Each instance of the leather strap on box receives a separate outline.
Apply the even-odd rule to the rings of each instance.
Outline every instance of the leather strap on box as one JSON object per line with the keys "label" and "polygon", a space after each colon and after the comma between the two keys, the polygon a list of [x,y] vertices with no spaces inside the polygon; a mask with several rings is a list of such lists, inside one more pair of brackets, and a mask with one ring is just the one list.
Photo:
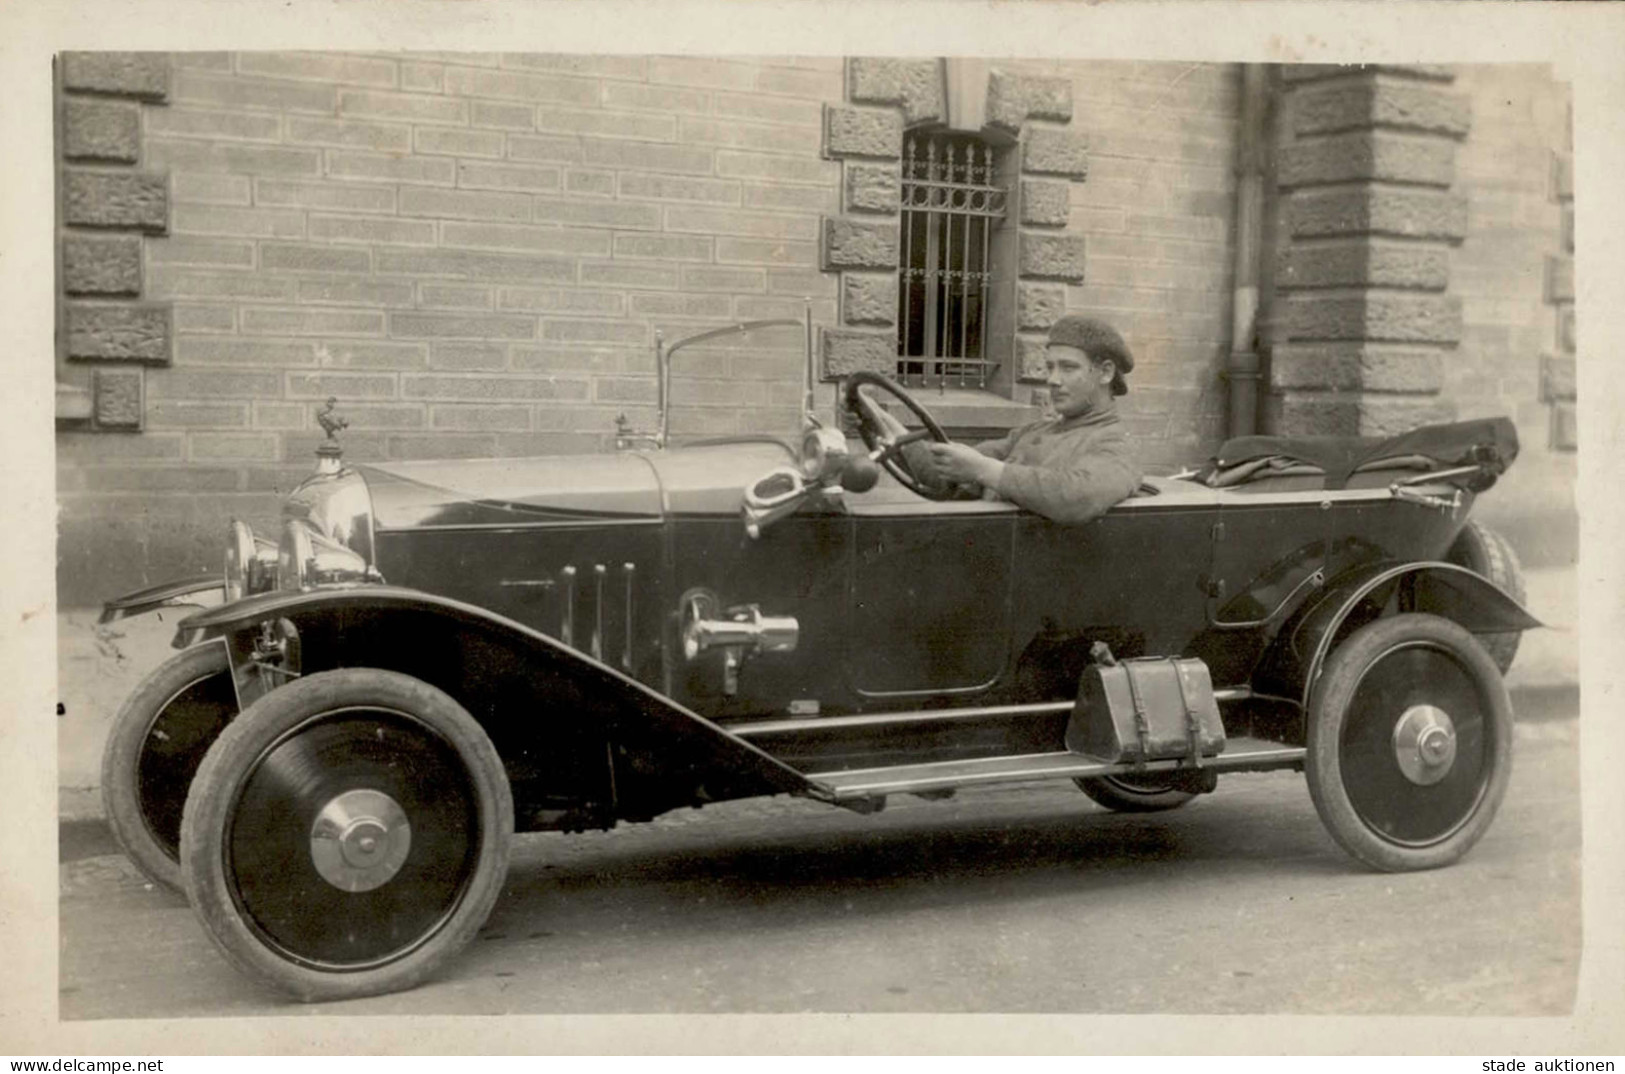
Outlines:
{"label": "leather strap on box", "polygon": [[1190,749],[1190,757],[1193,767],[1201,768],[1201,731],[1199,715],[1190,702],[1184,683],[1183,669],[1178,659],[1171,658],[1176,686],[1178,690],[1182,706],[1185,710]]}
{"label": "leather strap on box", "polygon": [[1122,667],[1128,682],[1136,731],[1140,747],[1138,763],[1143,765],[1150,758],[1150,730],[1143,701],[1137,683],[1132,664]]}

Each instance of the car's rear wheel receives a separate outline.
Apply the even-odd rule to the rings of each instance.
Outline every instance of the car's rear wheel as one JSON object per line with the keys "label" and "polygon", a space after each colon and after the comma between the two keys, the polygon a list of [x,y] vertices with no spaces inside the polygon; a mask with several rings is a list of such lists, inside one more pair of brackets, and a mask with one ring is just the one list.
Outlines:
{"label": "car's rear wheel", "polygon": [[153,882],[179,893],[183,888],[178,857],[182,814],[190,784],[210,746],[238,712],[226,648],[220,644],[202,644],[179,653],[154,670],[127,699],[116,714],[102,757],[102,796],[111,833],[132,862]]}
{"label": "car's rear wheel", "polygon": [[[1521,566],[1513,548],[1498,532],[1475,520],[1470,520],[1460,532],[1446,555],[1447,561],[1473,571],[1493,583],[1521,604],[1525,601],[1525,588]],[[1475,635],[1504,675],[1509,670],[1519,648],[1521,631]]]}
{"label": "car's rear wheel", "polygon": [[482,728],[448,694],[406,675],[374,669],[344,669],[310,675],[262,697],[222,734],[201,767],[186,806],[181,841],[182,871],[191,902],[211,937],[234,964],[252,976],[307,1001],[343,999],[400,990],[418,984],[470,941],[490,913],[506,873],[513,823],[511,794],[500,758]]}
{"label": "car's rear wheel", "polygon": [[1083,793],[1098,804],[1114,812],[1137,813],[1163,812],[1183,806],[1195,797],[1196,793],[1183,787],[1183,780],[1177,776],[1144,775],[1140,776],[1117,776],[1080,777],[1074,781]]}
{"label": "car's rear wheel", "polygon": [[1331,654],[1311,693],[1306,765],[1310,794],[1327,829],[1346,851],[1369,866],[1386,871],[1420,870],[1449,864],[1464,855],[1486,832],[1503,798],[1510,775],[1513,719],[1510,699],[1493,660],[1471,634],[1455,623],[1433,615],[1407,614],[1377,620],[1355,631]]}

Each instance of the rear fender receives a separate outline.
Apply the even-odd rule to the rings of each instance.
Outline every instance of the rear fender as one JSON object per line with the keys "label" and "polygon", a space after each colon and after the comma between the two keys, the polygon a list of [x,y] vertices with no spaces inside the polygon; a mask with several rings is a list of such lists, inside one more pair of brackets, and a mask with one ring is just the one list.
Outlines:
{"label": "rear fender", "polygon": [[1445,562],[1384,562],[1363,565],[1334,579],[1317,599],[1310,600],[1287,624],[1263,662],[1260,677],[1267,692],[1298,697],[1307,708],[1310,691],[1333,646],[1342,636],[1393,610],[1433,614],[1452,620],[1473,633],[1494,633],[1526,630],[1543,625],[1506,592],[1469,569]]}
{"label": "rear fender", "polygon": [[346,667],[374,667],[402,672],[440,688],[461,703],[487,731],[508,769],[519,829],[600,827],[614,819],[642,820],[679,806],[775,793],[817,794],[812,782],[768,754],[619,671],[526,626],[479,607],[401,587],[370,585],[338,589],[263,594],[187,618],[177,627],[177,647],[208,637],[224,637],[238,662],[267,622],[286,621],[296,632],[300,674]]}

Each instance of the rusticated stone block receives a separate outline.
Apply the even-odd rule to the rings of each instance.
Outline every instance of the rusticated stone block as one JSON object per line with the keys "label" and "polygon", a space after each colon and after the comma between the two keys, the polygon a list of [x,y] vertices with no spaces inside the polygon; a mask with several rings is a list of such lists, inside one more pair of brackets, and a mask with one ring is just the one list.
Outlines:
{"label": "rusticated stone block", "polygon": [[1460,341],[1462,329],[1461,303],[1455,296],[1372,292],[1358,295],[1295,295],[1287,300],[1286,325],[1288,338],[1292,340],[1355,340],[1450,344]]}
{"label": "rusticated stone block", "polygon": [[845,193],[845,207],[849,211],[896,213],[900,206],[900,175],[897,168],[884,165],[849,163],[844,167]]}
{"label": "rusticated stone block", "polygon": [[82,426],[90,422],[94,416],[94,407],[92,391],[86,387],[57,380],[55,387],[55,421],[59,427],[66,425]]}
{"label": "rusticated stone block", "polygon": [[895,58],[861,57],[848,60],[848,95],[853,102],[898,105],[903,108],[905,122],[910,125],[941,120],[945,113],[943,79],[939,61],[932,59],[916,60]]}
{"label": "rusticated stone block", "polygon": [[143,422],[143,373],[137,370],[96,370],[93,381],[94,421],[97,428],[110,429],[139,430]]}
{"label": "rusticated stone block", "polygon": [[1019,335],[1016,340],[1018,377],[1023,382],[1042,382],[1048,379],[1045,364],[1047,339],[1043,336]]}
{"label": "rusticated stone block", "polygon": [[1575,358],[1569,357],[1544,356],[1541,360],[1541,400],[1547,402],[1574,401],[1577,396],[1577,379]]}
{"label": "rusticated stone block", "polygon": [[1268,397],[1265,401],[1269,416],[1267,427],[1272,434],[1286,436],[1358,436],[1359,420],[1358,398],[1309,395],[1290,392]]}
{"label": "rusticated stone block", "polygon": [[1288,188],[1360,180],[1381,180],[1449,188],[1454,179],[1455,144],[1447,140],[1382,131],[1361,131],[1352,133],[1296,142],[1285,147],[1280,154],[1278,175],[1281,186]]}
{"label": "rusticated stone block", "polygon": [[1578,450],[1577,407],[1571,403],[1560,403],[1553,406],[1551,418],[1551,442],[1553,449],[1563,451],[1574,451]]}
{"label": "rusticated stone block", "polygon": [[1561,213],[1561,235],[1562,247],[1565,252],[1572,254],[1575,248],[1574,235],[1574,206],[1570,203],[1563,206]]}
{"label": "rusticated stone block", "polygon": [[1435,350],[1399,348],[1377,344],[1354,343],[1350,344],[1289,344],[1277,346],[1272,353],[1270,368],[1270,385],[1273,390],[1362,391],[1389,393],[1437,393],[1443,385],[1443,366],[1441,353]]}
{"label": "rusticated stone block", "polygon": [[898,277],[894,274],[845,273],[843,277],[842,307],[843,323],[851,325],[867,325],[890,326],[896,323],[898,303]]}
{"label": "rusticated stone block", "polygon": [[1447,248],[1436,246],[1375,242],[1363,238],[1289,247],[1281,252],[1277,266],[1276,285],[1284,290],[1360,286],[1371,286],[1423,290],[1444,290],[1449,284],[1449,260]]}
{"label": "rusticated stone block", "polygon": [[1425,81],[1450,83],[1455,77],[1454,71],[1447,65],[1411,64],[1292,64],[1279,67],[1282,80],[1288,82],[1303,82],[1346,77],[1359,74],[1382,73]]}
{"label": "rusticated stone block", "polygon": [[1425,425],[1453,421],[1456,415],[1454,405],[1449,401],[1441,398],[1394,396],[1365,396],[1360,401],[1358,435],[1370,437],[1390,437],[1399,435]]}
{"label": "rusticated stone block", "polygon": [[901,117],[895,110],[836,106],[825,106],[825,150],[829,156],[856,156],[895,160],[901,155],[903,126]]}
{"label": "rusticated stone block", "polygon": [[1443,191],[1367,186],[1327,191],[1302,192],[1291,196],[1290,209],[1293,236],[1302,238],[1368,234],[1455,241],[1465,238],[1467,224],[1467,205],[1464,197]]}
{"label": "rusticated stone block", "polygon": [[70,304],[67,308],[67,354],[73,359],[117,360],[166,365],[170,362],[170,308],[166,305],[96,305]]}
{"label": "rusticated stone block", "polygon": [[120,172],[69,169],[64,172],[63,185],[64,222],[70,225],[117,228],[135,228],[154,233],[164,233],[168,226],[168,199],[166,178],[162,175],[130,171]]}
{"label": "rusticated stone block", "polygon": [[897,346],[895,335],[830,329],[825,329],[822,333],[823,379],[834,379],[864,370],[890,375],[896,370]]}
{"label": "rusticated stone block", "polygon": [[1558,309],[1557,328],[1557,334],[1558,346],[1567,353],[1573,353],[1576,349],[1576,332],[1575,309],[1571,304]]}
{"label": "rusticated stone block", "polygon": [[1043,128],[1031,128],[1026,132],[1022,147],[1023,171],[1030,173],[1060,175],[1079,180],[1086,179],[1088,171],[1088,139],[1080,132]]}
{"label": "rusticated stone block", "polygon": [[1064,286],[1023,282],[1017,288],[1017,327],[1021,329],[1047,330],[1066,312],[1066,292]]}
{"label": "rusticated stone block", "polygon": [[1021,224],[1047,226],[1066,226],[1070,217],[1070,183],[1063,180],[1023,179],[1021,183]]}
{"label": "rusticated stone block", "polygon": [[1470,105],[1466,97],[1408,81],[1371,77],[1325,87],[1306,90],[1295,96],[1291,104],[1295,133],[1300,134],[1324,134],[1363,128],[1386,128],[1427,132],[1457,138],[1465,137],[1470,125]]}
{"label": "rusticated stone block", "polygon": [[1019,272],[1022,277],[1056,279],[1078,282],[1084,280],[1086,253],[1085,237],[1081,235],[1022,232],[1020,236]]}
{"label": "rusticated stone block", "polygon": [[63,118],[63,153],[66,158],[78,160],[99,160],[133,163],[139,159],[140,139],[139,106],[131,103],[76,97],[70,97],[65,100]]}
{"label": "rusticated stone block", "polygon": [[898,262],[899,237],[897,225],[891,222],[877,223],[826,217],[824,222],[823,265],[826,271],[837,269],[894,269]]}
{"label": "rusticated stone block", "polygon": [[1381,437],[1397,435],[1423,425],[1452,420],[1454,410],[1448,403],[1432,397],[1382,396],[1345,396],[1290,392],[1277,398],[1274,404],[1273,432],[1279,435],[1304,436],[1327,435]]}
{"label": "rusticated stone block", "polygon": [[157,101],[166,100],[169,90],[169,63],[167,54],[148,52],[68,52],[63,54],[63,85],[66,90],[122,95]]}
{"label": "rusticated stone block", "polygon": [[81,234],[71,234],[64,237],[62,244],[63,287],[66,293],[76,295],[140,295],[142,283],[142,239],[137,236],[105,236]]}
{"label": "rusticated stone block", "polygon": [[1573,259],[1566,257],[1548,257],[1547,262],[1547,301],[1552,303],[1573,302],[1575,297],[1573,267]]}
{"label": "rusticated stone block", "polygon": [[1073,113],[1072,87],[1069,79],[1018,75],[994,69],[989,75],[986,113],[989,124],[1013,132],[1018,132],[1028,119],[1039,119],[1066,122],[1071,120]]}

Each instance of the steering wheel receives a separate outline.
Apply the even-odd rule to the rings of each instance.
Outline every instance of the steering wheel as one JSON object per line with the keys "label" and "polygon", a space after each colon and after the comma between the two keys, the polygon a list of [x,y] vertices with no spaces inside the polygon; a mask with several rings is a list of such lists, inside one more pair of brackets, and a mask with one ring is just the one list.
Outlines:
{"label": "steering wheel", "polygon": [[[955,498],[955,488],[951,483],[929,484],[913,473],[902,450],[908,444],[927,439],[940,443],[949,443],[950,439],[930,413],[896,382],[886,376],[868,371],[858,371],[846,377],[845,404],[858,418],[859,433],[874,460],[882,465],[899,483],[922,497],[940,501]],[[860,390],[866,384],[875,386],[894,397],[920,421],[922,428],[911,432],[899,432],[900,424],[880,407],[878,403]]]}

